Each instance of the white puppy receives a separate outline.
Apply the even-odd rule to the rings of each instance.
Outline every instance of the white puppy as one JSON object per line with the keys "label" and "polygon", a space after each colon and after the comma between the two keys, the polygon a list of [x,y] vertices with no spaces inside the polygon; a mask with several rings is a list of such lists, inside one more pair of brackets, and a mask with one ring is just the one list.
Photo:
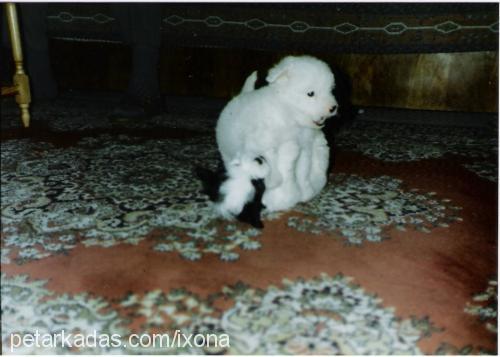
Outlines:
{"label": "white puppy", "polygon": [[286,210],[301,201],[306,201],[317,195],[326,183],[329,152],[327,142],[321,129],[327,118],[335,114],[338,105],[332,93],[335,83],[333,74],[327,64],[311,56],[287,56],[270,69],[266,79],[269,84],[259,89],[253,90],[257,78],[256,71],[248,77],[240,94],[230,101],[220,115],[216,129],[217,144],[227,170],[229,171],[231,162],[238,157],[252,157],[263,156],[268,164],[270,171],[265,178],[266,189],[262,201],[268,211]]}

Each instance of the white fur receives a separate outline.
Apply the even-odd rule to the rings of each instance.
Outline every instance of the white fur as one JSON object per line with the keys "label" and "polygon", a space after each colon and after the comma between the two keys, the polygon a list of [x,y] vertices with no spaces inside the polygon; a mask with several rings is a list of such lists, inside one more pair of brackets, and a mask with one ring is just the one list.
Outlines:
{"label": "white fur", "polygon": [[[265,157],[271,171],[265,177],[266,190],[262,201],[268,211],[285,210],[302,201],[307,201],[319,193],[326,183],[329,150],[321,129],[326,119],[334,114],[337,103],[331,92],[335,84],[334,77],[327,64],[313,57],[307,56],[294,57],[288,55],[269,71],[267,78],[269,85],[256,90],[253,89],[257,78],[255,71],[247,79],[240,94],[231,100],[223,110],[217,123],[216,134],[218,146],[228,172],[232,161],[239,157],[254,157],[260,155]],[[226,193],[232,195],[238,190],[241,196],[247,195],[246,184],[239,182],[242,186],[228,186]]]}
{"label": "white fur", "polygon": [[226,219],[230,219],[239,214],[242,210],[245,204],[253,199],[256,190],[251,182],[252,179],[261,179],[265,177],[269,174],[269,165],[264,160],[261,165],[255,160],[255,156],[244,156],[238,157],[231,161],[226,167],[228,178],[220,187],[219,192],[223,197],[222,201],[216,204],[216,208],[220,215]]}

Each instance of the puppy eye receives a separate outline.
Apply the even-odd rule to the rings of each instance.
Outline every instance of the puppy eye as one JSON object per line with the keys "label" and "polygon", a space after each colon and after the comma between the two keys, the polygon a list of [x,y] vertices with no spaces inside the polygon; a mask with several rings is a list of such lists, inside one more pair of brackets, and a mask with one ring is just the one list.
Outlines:
{"label": "puppy eye", "polygon": [[308,92],[307,94],[309,97],[313,97],[315,93],[313,92],[315,91],[310,91],[312,92]]}

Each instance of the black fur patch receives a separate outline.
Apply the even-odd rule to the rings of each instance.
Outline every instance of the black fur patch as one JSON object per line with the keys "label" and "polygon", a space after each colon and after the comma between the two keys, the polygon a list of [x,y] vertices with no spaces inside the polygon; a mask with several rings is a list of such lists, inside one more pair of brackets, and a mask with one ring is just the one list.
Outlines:
{"label": "black fur patch", "polygon": [[219,189],[223,182],[227,179],[227,175],[224,168],[219,166],[216,172],[210,170],[199,166],[195,167],[195,171],[197,176],[202,183],[203,188],[202,191],[204,194],[208,195],[209,199],[214,202],[218,202],[220,199]]}
{"label": "black fur patch", "polygon": [[[265,191],[265,184],[263,179],[258,179],[250,181],[254,187],[255,193],[253,200],[246,203],[241,212],[236,218],[240,221],[251,225],[256,228],[262,229],[264,226],[261,219],[261,212],[265,207],[262,203],[262,197]],[[219,202],[224,198],[220,196],[219,188],[228,177],[224,165],[220,162],[217,169],[215,172],[205,168],[197,166],[195,169],[196,176],[201,180],[203,188],[202,192],[207,195],[212,202]],[[262,157],[257,157],[255,160],[262,164],[265,159]]]}
{"label": "black fur patch", "polygon": [[262,70],[258,69],[260,70],[257,70],[257,79],[254,86],[254,89],[259,89],[259,88],[267,86],[269,84],[266,79],[267,75],[267,71]]}
{"label": "black fur patch", "polygon": [[265,186],[264,179],[257,179],[251,181],[255,189],[255,193],[254,198],[251,202],[247,202],[244,207],[241,213],[236,217],[239,221],[248,223],[256,228],[263,228],[264,226],[261,220],[261,211],[266,208],[262,203],[262,197],[265,191]]}
{"label": "black fur patch", "polygon": [[336,150],[335,147],[335,136],[343,127],[351,124],[355,118],[357,112],[357,108],[353,106],[351,101],[352,87],[351,79],[346,73],[333,66],[332,70],[334,74],[336,83],[335,89],[332,92],[338,103],[338,110],[336,116],[326,120],[326,124],[322,129],[329,146],[330,150],[328,173],[330,173],[334,167]]}

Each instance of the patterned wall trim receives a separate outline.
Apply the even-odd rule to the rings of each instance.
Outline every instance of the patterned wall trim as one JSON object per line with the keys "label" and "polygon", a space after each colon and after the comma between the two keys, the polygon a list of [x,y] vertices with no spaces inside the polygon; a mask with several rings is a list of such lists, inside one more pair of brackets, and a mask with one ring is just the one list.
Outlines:
{"label": "patterned wall trim", "polygon": [[204,19],[198,19],[186,18],[176,15],[172,15],[162,20],[165,23],[172,26],[179,26],[186,23],[200,23],[204,24],[208,27],[219,27],[225,25],[230,25],[243,26],[252,30],[257,31],[266,28],[274,28],[287,29],[296,33],[302,33],[314,30],[333,31],[343,35],[348,35],[354,32],[361,31],[381,31],[388,35],[400,35],[406,31],[416,31],[420,30],[427,31],[436,31],[445,34],[456,31],[473,30],[487,30],[498,34],[498,21],[489,25],[462,25],[452,21],[447,21],[431,26],[409,26],[402,22],[391,22],[384,26],[380,27],[360,26],[347,22],[342,23],[330,26],[319,26],[311,25],[304,21],[296,20],[289,24],[267,23],[259,18],[254,18],[244,21],[237,21],[225,20],[217,16],[209,16]]}
{"label": "patterned wall trim", "polygon": [[[429,4],[424,8],[401,4],[397,7],[381,4],[377,6],[346,6],[319,4],[261,4],[257,5],[241,4],[216,4],[210,5],[190,4],[162,4],[162,32],[165,45],[170,46],[181,43],[185,46],[297,51],[327,51],[331,53],[398,53],[421,52],[453,52],[498,50],[498,4],[484,4],[480,6],[458,4],[452,8]],[[87,5],[59,4],[50,6],[48,17],[50,35],[55,38],[78,41],[120,42],[118,22],[114,17],[109,15],[109,6],[101,4]]]}
{"label": "patterned wall trim", "polygon": [[93,15],[89,16],[82,16],[74,15],[69,12],[64,11],[54,15],[50,15],[46,18],[50,21],[59,21],[65,23],[69,23],[77,21],[82,21],[93,22],[97,24],[103,24],[115,21],[115,18],[102,13],[97,13]]}

